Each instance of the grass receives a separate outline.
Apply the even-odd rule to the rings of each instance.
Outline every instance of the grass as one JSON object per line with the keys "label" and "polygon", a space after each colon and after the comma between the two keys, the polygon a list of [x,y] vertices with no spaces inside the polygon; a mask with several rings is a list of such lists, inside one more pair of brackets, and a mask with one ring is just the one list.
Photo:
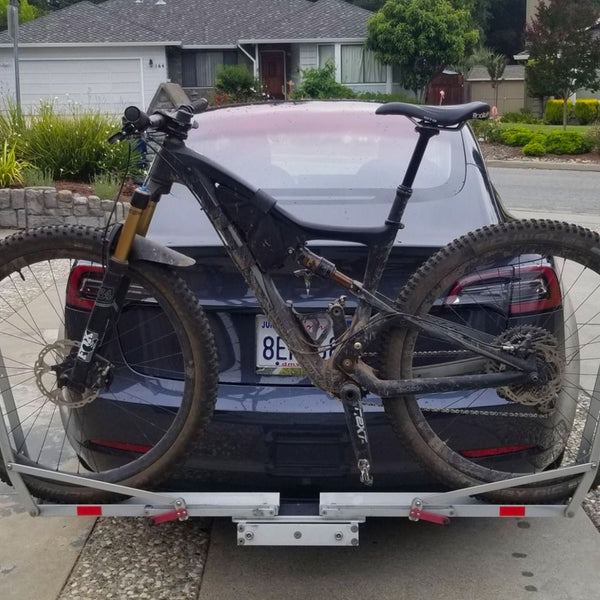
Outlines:
{"label": "grass", "polygon": [[29,187],[54,187],[54,180],[50,171],[48,170],[43,171],[34,167],[26,167],[23,171],[24,186]]}
{"label": "grass", "polygon": [[103,173],[95,176],[92,184],[96,195],[103,199],[115,199],[120,189],[122,177],[108,173]]}

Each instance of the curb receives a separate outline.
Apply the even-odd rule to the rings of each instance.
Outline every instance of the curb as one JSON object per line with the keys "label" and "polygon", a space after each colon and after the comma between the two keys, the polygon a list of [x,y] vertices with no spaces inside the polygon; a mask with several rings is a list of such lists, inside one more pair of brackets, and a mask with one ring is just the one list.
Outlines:
{"label": "curb", "polygon": [[532,161],[505,159],[507,160],[492,159],[484,161],[488,167],[503,168],[532,169],[559,170],[582,171],[600,172],[600,164],[590,163],[565,162],[553,161],[542,161],[530,160]]}

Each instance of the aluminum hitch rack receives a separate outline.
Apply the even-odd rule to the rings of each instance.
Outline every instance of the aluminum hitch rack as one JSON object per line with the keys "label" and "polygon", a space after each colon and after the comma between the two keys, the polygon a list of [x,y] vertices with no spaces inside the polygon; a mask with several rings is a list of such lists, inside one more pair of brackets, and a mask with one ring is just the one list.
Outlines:
{"label": "aluminum hitch rack", "polygon": [[[279,493],[198,492],[194,493],[152,492],[60,473],[50,473],[44,470],[8,462],[6,466],[12,483],[19,494],[21,502],[33,516],[145,517],[155,524],[173,520],[186,520],[191,517],[230,517],[236,525],[237,545],[260,545],[355,546],[359,544],[359,525],[369,517],[405,517],[414,522],[425,521],[447,525],[453,517],[574,517],[595,475],[595,463],[589,463],[516,478],[509,480],[440,493],[379,493],[375,492],[321,493],[318,504],[311,510],[288,514],[290,507],[281,502]],[[580,473],[584,474],[576,491],[566,504],[536,505],[498,505],[481,502],[471,496],[524,484],[543,481]],[[32,475],[95,488],[123,495],[126,499],[120,502],[108,504],[57,504],[41,502],[32,497],[22,479],[22,475]]]}
{"label": "aluminum hitch rack", "polygon": [[[0,378],[0,451],[9,478],[23,505],[32,516],[146,517],[154,523],[198,517],[230,517],[235,524],[238,545],[281,545],[356,546],[359,542],[359,525],[369,517],[404,517],[414,522],[425,521],[446,525],[455,517],[573,517],[594,481],[600,457],[600,437],[597,433],[600,414],[600,376],[596,382],[585,427],[589,443],[579,450],[579,464],[522,476],[515,478],[447,492],[381,493],[373,492],[321,493],[318,501],[307,510],[299,510],[299,506],[282,504],[279,493],[261,493],[209,492],[187,493],[147,491],[33,467],[15,462],[10,441],[9,430],[14,438],[19,435],[18,428],[11,427],[10,417],[15,408],[10,386],[2,384],[7,378]],[[502,505],[485,503],[472,496],[526,484],[532,484],[578,474],[583,475],[573,495],[563,504],[535,505]],[[124,500],[116,503],[71,505],[40,502],[31,495],[23,479],[23,474],[94,488],[122,495]],[[4,370],[0,352],[0,373]]]}

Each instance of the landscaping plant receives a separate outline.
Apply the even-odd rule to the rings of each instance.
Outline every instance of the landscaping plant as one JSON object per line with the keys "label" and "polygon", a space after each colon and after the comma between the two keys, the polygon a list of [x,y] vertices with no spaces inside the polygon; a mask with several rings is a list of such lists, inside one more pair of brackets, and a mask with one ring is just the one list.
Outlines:
{"label": "landscaping plant", "polygon": [[[108,144],[107,140],[110,135],[120,128],[120,124],[114,119],[97,112],[86,112],[75,109],[68,114],[59,113],[51,103],[42,103],[37,113],[29,117],[29,123],[25,133],[22,151],[24,157],[40,170],[51,173],[54,180],[67,180],[90,182],[97,173],[122,171],[126,168],[128,151],[126,144]],[[133,157],[131,163],[136,164]]]}
{"label": "landscaping plant", "polygon": [[3,149],[0,155],[0,188],[4,188],[16,185],[23,185],[23,169],[29,165],[25,162],[17,159],[15,151],[15,146],[9,146],[8,141],[4,140]]}

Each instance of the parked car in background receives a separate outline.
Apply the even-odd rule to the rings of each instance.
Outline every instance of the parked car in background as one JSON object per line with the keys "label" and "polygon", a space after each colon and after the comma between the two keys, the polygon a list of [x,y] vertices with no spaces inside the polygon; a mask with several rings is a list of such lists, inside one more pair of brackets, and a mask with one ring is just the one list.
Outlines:
{"label": "parked car in background", "polygon": [[[341,403],[311,385],[249,291],[194,197],[185,187],[178,185],[160,202],[149,235],[197,259],[194,267],[181,271],[207,313],[216,339],[220,364],[220,383],[215,415],[206,437],[198,440],[188,458],[180,464],[167,485],[183,490],[236,490],[279,491],[290,497],[309,497],[320,491],[352,491],[360,488]],[[306,221],[349,226],[376,226],[384,222],[416,141],[415,125],[405,117],[376,116],[377,103],[345,102],[296,102],[227,107],[208,111],[197,117],[199,128],[190,132],[188,146],[229,169],[232,173],[274,196],[290,212]],[[436,250],[462,233],[508,218],[490,182],[479,149],[468,126],[458,131],[443,131],[430,142],[389,263],[380,290],[394,298],[412,272]],[[112,399],[99,399],[86,408],[96,415],[76,435],[81,438],[81,459],[87,464],[114,465],[125,453],[146,451],[151,434],[136,416],[136,405],[127,394],[130,388],[159,397],[162,392],[147,356],[162,337],[158,319],[155,332],[147,331],[148,343],[140,356],[140,339],[122,330],[121,340],[114,340],[131,370],[127,382],[114,381]],[[506,469],[544,451],[540,440],[546,435],[531,418],[526,429],[508,416],[491,429],[482,417],[469,416],[458,430],[465,454],[486,461],[496,461]],[[367,397],[366,415],[371,442],[375,491],[433,489],[439,485],[413,461],[391,431],[378,398]],[[342,293],[329,282],[305,278],[301,273],[283,272],[273,275],[284,298],[292,301],[299,312],[321,312]],[[361,280],[367,252],[363,246],[322,240],[311,244],[344,272]],[[506,321],[535,323],[535,298],[513,296],[509,308],[489,323],[489,333],[506,328]],[[482,317],[468,299],[477,292],[472,281],[463,280],[452,290],[455,297],[462,294],[464,311],[471,311],[470,320]],[[67,308],[73,328],[83,328],[88,308],[75,300]],[[476,399],[477,405],[506,407],[508,402],[491,389]],[[453,393],[453,409],[474,407],[473,392]],[[82,295],[81,278],[71,277],[70,298]],[[128,315],[135,321],[135,310],[149,310],[147,305],[133,297]],[[440,427],[457,415],[439,414]],[[562,312],[555,306],[556,327],[562,324]],[[128,403],[126,412],[116,406],[121,400]],[[518,307],[528,301],[527,317]],[[510,290],[510,281],[497,284]],[[427,399],[435,409],[436,397]]]}

